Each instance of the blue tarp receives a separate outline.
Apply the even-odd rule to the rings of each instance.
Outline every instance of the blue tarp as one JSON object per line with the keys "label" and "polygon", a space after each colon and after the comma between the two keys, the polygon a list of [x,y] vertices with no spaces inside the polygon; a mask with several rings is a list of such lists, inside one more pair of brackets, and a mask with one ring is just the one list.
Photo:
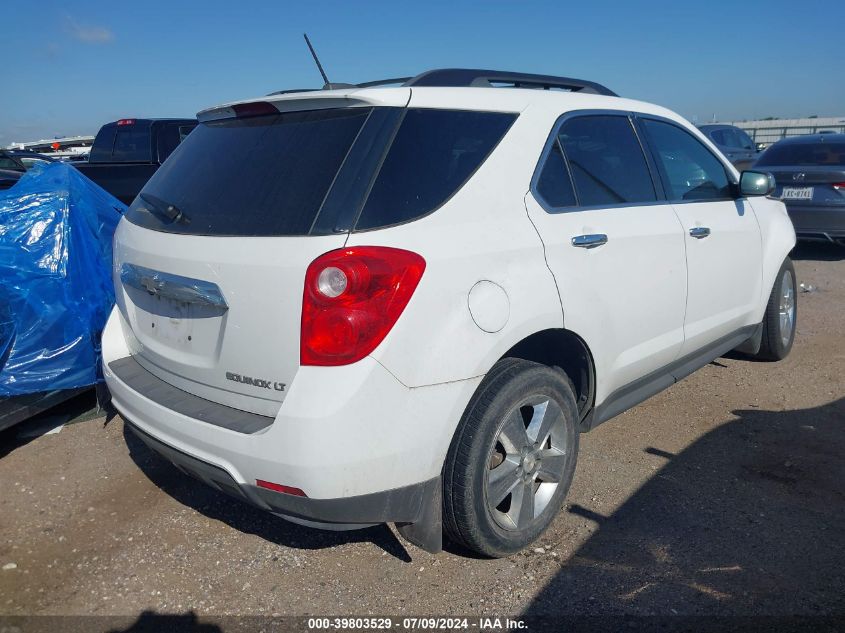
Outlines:
{"label": "blue tarp", "polygon": [[111,277],[112,237],[125,206],[70,165],[63,163],[51,163],[31,168],[12,188],[0,192],[0,396],[9,396],[92,385],[100,380],[100,336],[114,301],[114,291]]}

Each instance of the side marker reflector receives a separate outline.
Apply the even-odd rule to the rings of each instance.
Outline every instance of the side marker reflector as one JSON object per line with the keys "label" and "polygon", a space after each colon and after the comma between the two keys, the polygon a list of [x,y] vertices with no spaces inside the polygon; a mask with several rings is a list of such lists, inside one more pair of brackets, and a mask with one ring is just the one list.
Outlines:
{"label": "side marker reflector", "polygon": [[262,480],[256,480],[256,486],[284,494],[294,495],[293,496],[307,497],[303,490],[293,487],[279,484]]}

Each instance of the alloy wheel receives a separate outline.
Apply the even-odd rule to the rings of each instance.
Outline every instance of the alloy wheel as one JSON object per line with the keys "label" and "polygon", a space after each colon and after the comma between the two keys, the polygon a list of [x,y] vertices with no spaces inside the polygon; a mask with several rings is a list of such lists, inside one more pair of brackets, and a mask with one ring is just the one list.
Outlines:
{"label": "alloy wheel", "polygon": [[545,396],[528,397],[507,414],[501,424],[490,452],[489,465],[485,475],[485,491],[488,510],[495,521],[501,528],[511,531],[524,529],[533,523],[545,510],[563,479],[568,457],[565,420],[562,410],[555,401]]}
{"label": "alloy wheel", "polygon": [[789,345],[795,324],[795,289],[793,275],[788,271],[784,271],[781,283],[781,294],[779,304],[779,320],[781,340],[785,348]]}

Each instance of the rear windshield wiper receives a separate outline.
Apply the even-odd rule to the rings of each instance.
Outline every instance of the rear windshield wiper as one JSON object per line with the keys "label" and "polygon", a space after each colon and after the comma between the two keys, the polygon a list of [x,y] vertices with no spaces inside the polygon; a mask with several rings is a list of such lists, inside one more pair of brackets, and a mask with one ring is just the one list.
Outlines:
{"label": "rear windshield wiper", "polygon": [[148,210],[154,214],[163,217],[171,222],[176,222],[186,224],[190,223],[190,220],[178,207],[150,194],[142,193],[138,195],[147,205]]}

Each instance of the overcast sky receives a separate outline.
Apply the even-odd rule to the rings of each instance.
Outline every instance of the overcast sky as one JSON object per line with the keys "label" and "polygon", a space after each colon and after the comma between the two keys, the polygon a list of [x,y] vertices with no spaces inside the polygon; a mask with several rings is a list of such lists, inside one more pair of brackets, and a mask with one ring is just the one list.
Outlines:
{"label": "overcast sky", "polygon": [[437,67],[476,67],[564,75],[600,81],[619,94],[665,105],[696,122],[777,116],[789,117],[845,115],[845,48],[842,35],[845,7],[840,0],[825,2],[804,1],[616,2],[416,2],[212,2],[142,0],[137,2],[40,0],[4,4],[0,28],[5,54],[0,69],[0,145],[57,136],[95,133],[102,123],[124,117],[190,116],[210,105],[290,87],[316,87],[322,84],[300,34],[307,30],[332,81],[355,82],[410,74]]}

